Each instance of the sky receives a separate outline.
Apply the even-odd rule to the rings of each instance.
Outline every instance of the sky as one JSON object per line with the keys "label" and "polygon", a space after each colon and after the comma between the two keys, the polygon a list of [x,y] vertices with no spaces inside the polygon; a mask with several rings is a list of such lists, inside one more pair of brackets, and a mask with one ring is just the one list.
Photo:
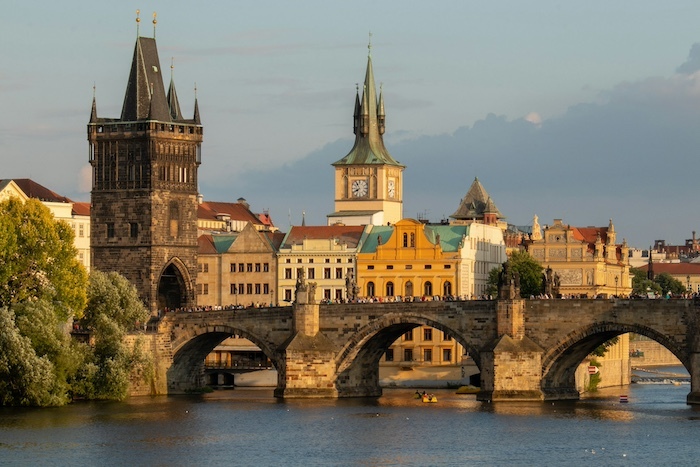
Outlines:
{"label": "sky", "polygon": [[141,9],[139,35],[153,38],[152,12],[157,12],[156,36],[162,70],[171,65],[183,114],[191,118],[196,90],[204,133],[198,188],[207,201],[233,201],[245,197],[254,212],[268,211],[283,232],[305,219],[307,225],[323,225],[333,207],[333,163],[346,155],[353,145],[352,118],[356,85],[364,80],[370,36],[375,83],[383,86],[386,112],[385,144],[394,158],[404,164],[404,216],[439,221],[453,213],[477,176],[509,223],[529,226],[535,213],[543,226],[558,219],[575,226],[605,226],[613,219],[619,241],[624,237],[632,247],[646,248],[657,239],[680,245],[700,226],[695,212],[700,130],[700,2],[647,0],[578,2],[505,0],[496,2],[456,1],[210,1],[64,2],[5,0],[0,18],[0,158],[3,178],[29,178],[76,201],[89,201],[90,177],[86,131],[94,91],[99,118],[120,116],[137,31],[136,10]]}

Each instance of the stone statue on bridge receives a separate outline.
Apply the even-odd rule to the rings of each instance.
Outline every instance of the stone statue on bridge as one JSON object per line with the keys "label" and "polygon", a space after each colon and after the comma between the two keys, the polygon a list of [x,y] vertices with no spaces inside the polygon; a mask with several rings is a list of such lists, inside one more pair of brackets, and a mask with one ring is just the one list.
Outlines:
{"label": "stone statue on bridge", "polygon": [[307,283],[306,281],[304,268],[297,268],[297,278],[295,294],[295,303],[300,304],[312,304],[316,303],[315,299],[315,295],[317,284],[316,282],[311,282]]}
{"label": "stone statue on bridge", "polygon": [[520,280],[519,273],[513,269],[508,261],[503,263],[501,271],[499,274],[498,283],[498,293],[500,299],[513,299],[520,298]]}
{"label": "stone statue on bridge", "polygon": [[353,269],[349,269],[346,278],[346,294],[348,302],[352,302],[355,301],[359,292],[359,288],[355,280],[354,275]]}

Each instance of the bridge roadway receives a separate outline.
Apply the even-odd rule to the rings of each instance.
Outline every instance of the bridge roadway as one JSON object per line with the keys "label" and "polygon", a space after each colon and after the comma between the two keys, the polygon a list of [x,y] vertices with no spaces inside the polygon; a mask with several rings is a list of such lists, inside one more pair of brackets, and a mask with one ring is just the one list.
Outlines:
{"label": "bridge roadway", "polygon": [[278,371],[278,383],[274,394],[279,397],[333,397],[380,396],[379,360],[389,346],[408,330],[421,325],[427,325],[445,332],[466,348],[481,371],[481,391],[477,397],[483,401],[579,399],[575,381],[575,369],[597,346],[620,334],[634,332],[657,341],[672,352],[691,373],[691,390],[686,402],[700,404],[700,303],[689,300],[519,300],[500,299],[491,301],[436,301],[387,303],[297,304],[288,307],[218,311],[169,313],[159,321],[156,331],[145,335],[155,363],[155,379],[149,385],[132,386],[132,394],[176,394],[198,389],[204,382],[204,357],[227,337],[235,334],[249,339],[265,353]]}

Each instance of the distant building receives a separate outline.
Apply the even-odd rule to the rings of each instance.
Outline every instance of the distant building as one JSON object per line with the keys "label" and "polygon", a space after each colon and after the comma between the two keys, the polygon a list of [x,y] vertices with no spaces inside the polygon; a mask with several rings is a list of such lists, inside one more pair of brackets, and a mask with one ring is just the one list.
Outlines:
{"label": "distant building", "polygon": [[0,200],[15,197],[21,200],[32,199],[37,199],[49,209],[56,220],[64,221],[70,225],[74,232],[74,245],[77,250],[77,257],[89,273],[90,267],[90,203],[75,202],[66,197],[60,195],[30,179],[6,179],[0,181]]}
{"label": "distant building", "polygon": [[540,228],[536,215],[533,224],[531,238],[527,243],[527,252],[547,270],[551,270],[551,279],[557,283],[558,294],[593,297],[598,296],[629,295],[632,290],[627,241],[616,244],[617,235],[611,219],[607,227],[575,227],[563,223],[561,219],[555,219],[553,224]]}
{"label": "distant building", "polygon": [[[657,276],[663,273],[667,273],[680,282],[685,286],[687,291],[691,293],[700,293],[700,263],[680,262],[667,262],[661,263],[653,262],[653,273]],[[637,268],[647,273],[649,269],[648,264]]]}

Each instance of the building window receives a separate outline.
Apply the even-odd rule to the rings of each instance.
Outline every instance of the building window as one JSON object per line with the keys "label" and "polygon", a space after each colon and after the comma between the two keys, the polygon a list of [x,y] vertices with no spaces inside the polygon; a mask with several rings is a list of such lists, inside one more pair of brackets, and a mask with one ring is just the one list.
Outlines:
{"label": "building window", "polygon": [[315,279],[315,269],[313,268],[309,268],[307,273],[308,277],[308,279]]}
{"label": "building window", "polygon": [[390,348],[391,349],[387,349],[385,353],[385,361],[389,362],[393,362],[394,360],[394,350]]}
{"label": "building window", "polygon": [[244,294],[244,285],[243,283],[239,283],[238,286],[238,294]]}
{"label": "building window", "polygon": [[290,289],[285,289],[284,292],[284,300],[287,302],[291,302],[292,300],[292,290]]}
{"label": "building window", "polygon": [[404,349],[404,356],[403,360],[406,361],[410,362],[413,361],[413,353],[412,349]]}
{"label": "building window", "polygon": [[432,362],[432,349],[424,349],[423,354],[423,358],[424,362]]}
{"label": "building window", "polygon": [[292,269],[290,268],[285,268],[285,279],[292,279]]}
{"label": "building window", "polygon": [[426,341],[432,341],[432,328],[427,328],[423,329],[423,340]]}
{"label": "building window", "polygon": [[444,267],[444,269],[451,269],[451,265],[449,264],[445,264]]}
{"label": "building window", "polygon": [[115,236],[115,232],[114,223],[108,223],[106,224],[107,228],[107,237],[110,238],[114,238]]}
{"label": "building window", "polygon": [[403,238],[403,247],[408,247],[408,235],[407,233],[403,233],[402,240]]}
{"label": "building window", "polygon": [[84,237],[84,226],[81,222],[81,224],[79,224],[79,237]]}
{"label": "building window", "polygon": [[236,264],[234,263],[230,263],[230,272],[234,272],[235,274],[236,270]]}
{"label": "building window", "polygon": [[302,263],[302,259],[300,258],[298,258],[297,261],[297,263]]}
{"label": "building window", "polygon": [[234,295],[237,294],[237,289],[236,284],[230,284],[230,294]]}
{"label": "building window", "polygon": [[325,261],[325,263],[330,263],[330,258],[326,258]]}
{"label": "building window", "polygon": [[410,233],[410,247],[415,247],[415,233]]}
{"label": "building window", "polygon": [[432,269],[432,265],[430,265],[426,264],[425,267],[426,270],[428,270]]}
{"label": "building window", "polygon": [[452,353],[451,349],[443,349],[442,355],[443,353],[443,359],[442,357],[443,362],[448,363],[452,362],[452,357],[451,359]]}
{"label": "building window", "polygon": [[374,296],[375,294],[375,286],[374,282],[368,282],[367,285],[367,296],[370,297]]}
{"label": "building window", "polygon": [[387,282],[386,287],[386,296],[390,296],[388,297],[394,296],[394,286],[393,282]]}
{"label": "building window", "polygon": [[374,265],[368,265],[367,268],[369,270],[374,270]]}
{"label": "building window", "polygon": [[394,268],[394,266],[392,265],[387,265],[387,270],[393,270]]}
{"label": "building window", "polygon": [[246,292],[248,295],[252,295],[253,293],[253,284],[249,283],[247,284],[246,285]]}
{"label": "building window", "polygon": [[443,341],[452,341],[452,337],[448,334],[443,332]]}
{"label": "building window", "polygon": [[288,257],[285,261],[285,263],[291,263],[291,259],[289,258]]}
{"label": "building window", "polygon": [[413,295],[413,285],[411,281],[407,281],[406,285],[405,286],[405,295],[408,297],[412,297]]}
{"label": "building window", "polygon": [[261,264],[259,263],[255,263],[255,272],[261,272]]}
{"label": "building window", "polygon": [[263,272],[269,272],[269,263],[263,263]]}
{"label": "building window", "polygon": [[270,292],[270,288],[268,283],[264,283],[266,284],[263,284],[263,294],[269,294]]}
{"label": "building window", "polygon": [[242,273],[243,271],[244,273],[244,263],[239,263],[238,267],[238,271]]}
{"label": "building window", "polygon": [[133,239],[134,238],[138,237],[138,223],[130,223],[130,235]]}
{"label": "building window", "polygon": [[261,295],[261,284],[257,283],[255,285],[255,294],[259,295],[260,293]]}
{"label": "building window", "polygon": [[324,268],[324,279],[331,279],[331,268]]}
{"label": "building window", "polygon": [[429,281],[424,283],[424,295],[427,296],[432,296],[432,283]]}
{"label": "building window", "polygon": [[208,263],[203,263],[203,271],[204,273],[208,273]]}
{"label": "building window", "polygon": [[331,298],[331,289],[324,289],[324,299],[326,300],[330,300]]}
{"label": "building window", "polygon": [[341,301],[343,298],[343,289],[335,289],[335,299],[339,301]]}
{"label": "building window", "polygon": [[251,263],[247,263],[246,266],[246,272],[253,272],[253,264]]}
{"label": "building window", "polygon": [[413,339],[413,330],[410,330],[405,333],[404,332],[403,339],[405,341],[412,341]]}
{"label": "building window", "polygon": [[342,259],[341,258],[337,258],[336,261],[337,263],[341,263],[342,261]]}
{"label": "building window", "polygon": [[443,284],[443,295],[448,296],[452,295],[452,293],[451,282],[447,281]]}
{"label": "building window", "polygon": [[202,296],[203,295],[208,295],[208,284],[203,284]]}
{"label": "building window", "polygon": [[412,265],[405,265],[405,269],[408,270],[412,270]]}
{"label": "building window", "polygon": [[342,279],[343,277],[342,272],[342,268],[336,268],[335,271],[335,278],[338,279]]}

